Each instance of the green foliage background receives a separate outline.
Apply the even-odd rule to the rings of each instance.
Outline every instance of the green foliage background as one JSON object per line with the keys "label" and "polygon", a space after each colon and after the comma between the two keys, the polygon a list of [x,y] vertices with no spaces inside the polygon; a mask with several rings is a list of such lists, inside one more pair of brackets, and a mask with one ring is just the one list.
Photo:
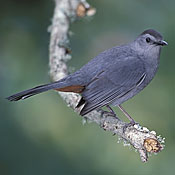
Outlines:
{"label": "green foliage background", "polygon": [[[156,156],[151,156],[149,162],[145,164],[141,163],[138,154],[124,146],[117,143],[118,139],[110,133],[102,131],[96,124],[90,124],[82,125],[82,118],[72,111],[55,92],[48,92],[18,103],[10,103],[3,98],[14,93],[34,86],[40,84],[46,83],[50,81],[48,74],[48,54],[49,34],[46,29],[50,24],[54,6],[54,0],[6,0],[0,4],[0,174],[5,175],[36,175],[40,174],[45,175],[55,174],[68,175],[103,175],[107,174],[130,175],[155,175],[174,174],[175,169],[174,164],[175,150],[175,77],[175,60],[174,56],[175,52],[175,0],[88,0],[92,5],[97,8],[97,14],[91,19],[86,19],[80,20],[72,25],[71,29],[74,34],[71,38],[71,43],[73,58],[69,63],[70,67],[75,70],[79,68],[100,52],[115,45],[131,41],[140,33],[147,28],[153,28],[161,32],[169,45],[162,50],[160,68],[157,75],[151,84],[142,92],[135,97],[124,104],[124,106],[131,115],[141,124],[155,130],[166,138],[166,146],[164,150]],[[126,119],[117,108],[116,111],[124,121]]]}

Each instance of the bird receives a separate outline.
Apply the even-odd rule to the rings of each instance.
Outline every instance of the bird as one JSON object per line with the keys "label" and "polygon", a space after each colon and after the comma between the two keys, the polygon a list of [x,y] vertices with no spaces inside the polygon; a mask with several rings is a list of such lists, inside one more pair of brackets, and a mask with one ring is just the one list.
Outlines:
{"label": "bird", "polygon": [[115,117],[115,113],[111,107],[112,106],[118,106],[120,110],[124,113],[131,123],[135,123],[134,119],[132,118],[122,106],[122,102],[123,103],[131,98],[137,94],[147,86],[151,81],[154,77],[157,71],[159,64],[161,48],[169,44],[163,40],[163,36],[155,30],[151,29],[147,29],[135,38],[136,39],[128,43],[113,47],[104,51],[92,59],[80,69],[71,74],[70,74],[58,81],[34,87],[34,88],[23,91],[6,98],[10,101],[14,101],[23,100],[30,97],[43,92],[50,90],[54,90],[62,92],[71,92],[81,94],[81,98],[76,107],[77,108],[81,107],[80,115],[84,116],[94,110],[100,110],[104,107],[107,107],[109,111],[103,111],[113,114]]}

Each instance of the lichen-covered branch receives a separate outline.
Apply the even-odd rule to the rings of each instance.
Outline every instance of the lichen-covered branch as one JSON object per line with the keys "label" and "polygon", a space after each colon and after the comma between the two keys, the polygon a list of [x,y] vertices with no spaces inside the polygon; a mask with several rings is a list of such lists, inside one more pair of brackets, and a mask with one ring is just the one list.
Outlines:
{"label": "lichen-covered branch", "polygon": [[[51,33],[50,42],[49,55],[50,75],[53,81],[57,81],[64,77],[68,74],[68,69],[66,63],[70,58],[71,60],[70,50],[68,47],[69,39],[69,35],[70,31],[69,30],[70,24],[79,18],[86,16],[91,16],[95,14],[95,9],[90,6],[86,0],[55,0],[55,7],[54,14],[52,20],[52,24],[49,28],[49,32]],[[164,140],[160,136],[156,136],[156,134],[154,131],[150,131],[146,128],[142,127],[138,124],[133,126],[129,126],[124,129],[126,123],[116,118],[112,117],[108,115],[104,115],[102,116],[100,111],[94,111],[83,117],[89,121],[97,123],[99,126],[105,130],[110,131],[114,134],[116,134],[126,142],[131,145],[139,152],[142,162],[146,162],[148,159],[148,153],[157,153],[163,149],[163,144]],[[61,96],[66,102],[68,106],[72,108],[77,112],[81,109],[74,109],[80,99],[80,95],[74,93],[70,93],[58,92]]]}

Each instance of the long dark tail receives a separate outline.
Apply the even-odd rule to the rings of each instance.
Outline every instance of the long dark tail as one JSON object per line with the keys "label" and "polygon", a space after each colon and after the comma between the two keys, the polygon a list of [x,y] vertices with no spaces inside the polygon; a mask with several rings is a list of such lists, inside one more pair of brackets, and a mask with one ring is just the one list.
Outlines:
{"label": "long dark tail", "polygon": [[6,98],[10,101],[17,101],[22,99],[22,100],[37,94],[53,89],[57,88],[59,83],[57,82],[53,83],[48,84],[35,87],[34,88],[23,91],[8,97]]}
{"label": "long dark tail", "polygon": [[70,75],[58,81],[48,84],[38,86],[31,89],[26,90],[13,95],[6,98],[7,99],[10,101],[16,101],[25,99],[37,94],[53,89],[58,91],[67,92],[81,93],[84,89],[85,87],[81,85],[77,82],[77,78],[76,77],[72,78],[72,75]]}

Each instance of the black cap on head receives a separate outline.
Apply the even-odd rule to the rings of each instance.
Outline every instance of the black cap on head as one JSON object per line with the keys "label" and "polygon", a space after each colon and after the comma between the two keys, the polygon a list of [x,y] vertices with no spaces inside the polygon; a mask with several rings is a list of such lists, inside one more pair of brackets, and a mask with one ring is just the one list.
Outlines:
{"label": "black cap on head", "polygon": [[152,29],[147,29],[149,30],[145,30],[142,34],[141,32],[141,35],[148,34],[152,35],[153,36],[157,39],[163,40],[161,39],[163,38],[162,35],[160,33]]}

